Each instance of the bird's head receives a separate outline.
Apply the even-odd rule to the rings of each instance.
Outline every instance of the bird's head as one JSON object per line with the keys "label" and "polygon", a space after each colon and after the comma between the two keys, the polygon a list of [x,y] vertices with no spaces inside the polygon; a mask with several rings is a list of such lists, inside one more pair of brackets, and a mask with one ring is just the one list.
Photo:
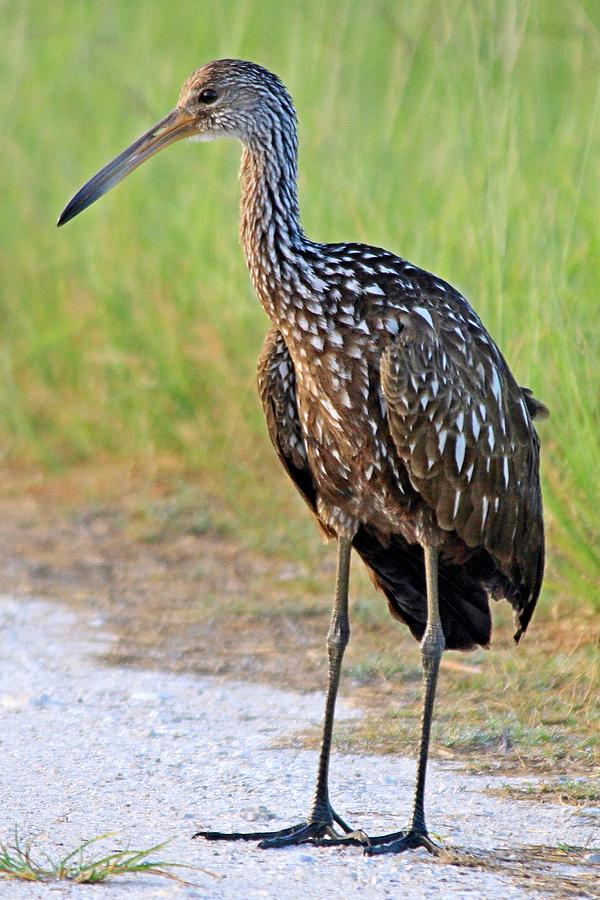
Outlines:
{"label": "bird's head", "polygon": [[291,99],[282,82],[271,72],[253,63],[240,60],[223,59],[208,63],[193,73],[184,83],[176,107],[155,125],[92,177],[69,202],[59,217],[58,226],[65,224],[102,196],[142,163],[163,148],[181,139],[210,140],[222,137],[237,138],[249,146],[262,142],[277,122],[285,122],[289,133],[295,136],[295,115]]}

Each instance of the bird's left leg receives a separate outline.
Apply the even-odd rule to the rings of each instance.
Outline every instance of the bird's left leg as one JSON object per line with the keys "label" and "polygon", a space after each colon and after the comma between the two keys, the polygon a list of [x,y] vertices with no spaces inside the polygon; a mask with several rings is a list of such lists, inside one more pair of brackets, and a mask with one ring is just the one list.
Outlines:
{"label": "bird's left leg", "polygon": [[421,643],[421,648],[424,679],[424,700],[416,785],[412,815],[409,827],[404,831],[370,838],[365,854],[370,855],[393,853],[424,846],[432,855],[439,855],[442,851],[429,837],[425,822],[424,801],[426,773],[432,717],[439,666],[445,643],[439,612],[438,589],[438,550],[425,546],[424,553],[427,593],[427,624]]}
{"label": "bird's left leg", "polygon": [[[361,832],[354,832],[335,811],[330,803],[328,786],[329,766],[335,706],[339,684],[343,655],[349,639],[348,590],[352,543],[351,538],[339,537],[338,564],[335,601],[327,640],[329,667],[329,676],[323,735],[319,760],[316,789],[310,813],[307,819],[297,825],[279,831],[243,833],[225,833],[209,831],[198,832],[194,837],[202,837],[208,840],[258,840],[260,848],[275,848],[303,843],[308,841],[321,844],[345,843],[365,845],[368,838]],[[338,834],[333,827],[338,824],[344,834]]]}

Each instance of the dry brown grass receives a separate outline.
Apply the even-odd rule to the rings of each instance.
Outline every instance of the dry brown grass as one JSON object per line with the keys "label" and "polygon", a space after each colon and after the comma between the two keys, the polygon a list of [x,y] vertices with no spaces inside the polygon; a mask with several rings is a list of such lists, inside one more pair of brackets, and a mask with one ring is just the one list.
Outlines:
{"label": "dry brown grass", "polygon": [[[0,589],[25,596],[52,597],[102,611],[108,627],[119,636],[106,661],[251,679],[302,690],[323,688],[325,677],[324,639],[328,623],[335,564],[333,548],[322,547],[315,535],[309,562],[277,552],[263,556],[241,542],[230,519],[168,467],[151,483],[132,472],[109,465],[50,479],[12,472],[0,495]],[[492,649],[468,654],[448,653],[443,660],[433,739],[433,755],[492,770],[592,775],[599,762],[598,624],[589,607],[577,608],[564,598],[543,601],[529,632],[518,648],[513,647],[511,618],[504,603],[496,608],[497,625]],[[342,692],[367,714],[335,729],[338,747],[376,752],[412,753],[416,746],[421,697],[421,673],[418,647],[404,628],[390,619],[384,602],[373,591],[359,564],[354,564],[352,600],[353,637],[346,658]],[[319,740],[317,733],[300,737],[311,745]]]}

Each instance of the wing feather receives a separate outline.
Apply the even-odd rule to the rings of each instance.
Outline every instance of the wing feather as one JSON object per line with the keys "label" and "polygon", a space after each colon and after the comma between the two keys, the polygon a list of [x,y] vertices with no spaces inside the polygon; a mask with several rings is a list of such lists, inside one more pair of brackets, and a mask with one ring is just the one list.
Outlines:
{"label": "wing feather", "polygon": [[408,311],[403,317],[403,329],[383,353],[381,364],[381,389],[386,402],[389,426],[397,451],[407,467],[412,485],[434,511],[440,528],[456,532],[469,548],[484,547],[509,583],[508,595],[520,617],[520,632],[526,627],[539,593],[543,568],[544,541],[539,471],[539,442],[531,417],[546,408],[515,382],[503,358],[475,316],[462,321],[456,308],[450,318],[433,306],[429,309],[433,328]]}
{"label": "wing feather", "polygon": [[315,516],[322,531],[329,537],[333,536],[330,531],[318,517],[316,505],[316,488],[309,465],[296,402],[296,388],[294,366],[281,333],[273,327],[266,336],[258,363],[257,372],[258,391],[266,418],[269,435],[272,443],[283,466],[311,511]]}

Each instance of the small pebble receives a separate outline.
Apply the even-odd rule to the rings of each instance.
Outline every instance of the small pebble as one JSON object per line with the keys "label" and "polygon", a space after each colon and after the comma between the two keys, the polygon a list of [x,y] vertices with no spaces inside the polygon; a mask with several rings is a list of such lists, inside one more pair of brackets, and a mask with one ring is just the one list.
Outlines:
{"label": "small pebble", "polygon": [[40,709],[44,709],[51,705],[52,701],[50,695],[47,693],[43,693],[36,697],[30,699],[30,704],[34,707]]}
{"label": "small pebble", "polygon": [[278,817],[264,805],[261,805],[254,809],[246,812],[245,817],[248,821],[269,821]]}

